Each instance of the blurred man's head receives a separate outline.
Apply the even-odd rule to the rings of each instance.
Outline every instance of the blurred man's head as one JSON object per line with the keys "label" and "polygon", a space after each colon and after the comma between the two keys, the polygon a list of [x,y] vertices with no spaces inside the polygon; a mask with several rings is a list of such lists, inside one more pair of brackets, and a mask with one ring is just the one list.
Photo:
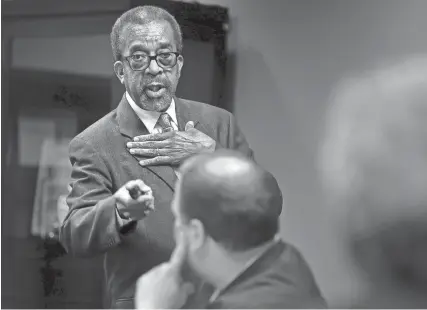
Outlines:
{"label": "blurred man's head", "polygon": [[175,217],[176,229],[184,233],[188,241],[189,247],[189,265],[205,280],[210,281],[213,273],[219,267],[215,259],[219,257],[238,255],[255,249],[262,246],[272,240],[278,231],[280,214],[282,209],[282,195],[276,180],[273,176],[250,160],[237,153],[230,151],[221,151],[216,153],[200,155],[192,158],[182,166],[182,176],[177,184],[176,193],[172,206]]}
{"label": "blurred man's head", "polygon": [[146,110],[162,112],[167,110],[175,94],[183,65],[183,58],[182,54],[183,42],[181,29],[175,18],[165,10],[154,6],[140,6],[129,10],[119,17],[113,27],[111,34],[111,44],[115,61],[114,70],[118,78],[137,105]]}
{"label": "blurred man's head", "polygon": [[322,171],[327,191],[333,199],[334,213],[341,214],[346,218],[345,226],[348,231],[357,260],[373,277],[382,278],[384,283],[400,283],[406,286],[421,286],[426,284],[427,278],[427,58],[418,58],[388,69],[372,73],[362,78],[349,81],[338,88],[330,116],[329,125],[322,155]]}

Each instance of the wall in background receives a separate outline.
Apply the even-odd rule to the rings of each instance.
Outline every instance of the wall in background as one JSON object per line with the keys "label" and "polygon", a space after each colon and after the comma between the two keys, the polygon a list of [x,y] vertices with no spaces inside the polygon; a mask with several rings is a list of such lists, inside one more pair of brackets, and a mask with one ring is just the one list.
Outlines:
{"label": "wall in background", "polygon": [[242,128],[255,152],[258,161],[275,174],[286,194],[286,208],[282,218],[282,235],[300,248],[313,268],[321,288],[332,305],[342,298],[357,298],[363,283],[359,273],[351,267],[349,260],[340,247],[340,233],[331,222],[321,190],[316,171],[316,154],[322,134],[324,118],[330,93],[334,85],[342,78],[365,69],[370,69],[386,61],[394,61],[415,53],[427,53],[427,17],[427,1],[419,0],[365,0],[351,1],[329,0],[270,0],[266,1],[248,0],[204,0],[200,3],[221,5],[229,8],[231,18],[229,48],[236,54],[234,95],[235,113]]}
{"label": "wall in background", "polygon": [[13,41],[12,56],[12,67],[15,68],[29,69],[43,71],[51,71],[65,73],[106,77],[111,77],[113,63],[109,38],[109,33],[104,34],[77,36],[45,37],[18,37]]}

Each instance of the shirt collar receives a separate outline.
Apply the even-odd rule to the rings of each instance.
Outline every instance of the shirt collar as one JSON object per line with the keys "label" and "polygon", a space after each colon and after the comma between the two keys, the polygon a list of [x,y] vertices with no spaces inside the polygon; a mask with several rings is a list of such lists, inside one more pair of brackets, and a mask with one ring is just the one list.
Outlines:
{"label": "shirt collar", "polygon": [[[127,91],[126,93],[126,98],[129,104],[135,112],[139,118],[144,124],[149,132],[153,132],[158,120],[161,113],[156,111],[148,111],[143,109],[137,105],[131,97]],[[173,98],[169,107],[165,112],[168,113],[175,125],[178,125],[175,106],[175,102]]]}

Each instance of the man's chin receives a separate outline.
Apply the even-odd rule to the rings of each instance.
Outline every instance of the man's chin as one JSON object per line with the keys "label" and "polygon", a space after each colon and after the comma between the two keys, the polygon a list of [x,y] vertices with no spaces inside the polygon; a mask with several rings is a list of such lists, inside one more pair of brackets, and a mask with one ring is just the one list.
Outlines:
{"label": "man's chin", "polygon": [[154,110],[158,112],[163,112],[167,111],[170,106],[171,102],[171,101],[167,103],[162,102],[158,104],[155,104],[154,106]]}
{"label": "man's chin", "polygon": [[152,111],[163,112],[165,112],[169,107],[172,101],[172,96],[164,96],[157,98],[151,98],[147,96],[146,95],[143,101],[144,107],[144,109]]}

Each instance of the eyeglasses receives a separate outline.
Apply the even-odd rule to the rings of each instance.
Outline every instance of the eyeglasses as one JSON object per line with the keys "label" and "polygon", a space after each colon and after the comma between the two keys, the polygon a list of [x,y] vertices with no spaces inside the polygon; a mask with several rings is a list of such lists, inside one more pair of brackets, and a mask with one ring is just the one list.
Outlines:
{"label": "eyeglasses", "polygon": [[177,58],[181,54],[177,52],[163,52],[165,53],[160,53],[153,56],[150,56],[146,54],[135,54],[130,56],[124,57],[128,62],[132,70],[137,71],[142,71],[149,67],[152,60],[155,60],[159,67],[165,69],[169,69],[175,66],[177,62]]}

